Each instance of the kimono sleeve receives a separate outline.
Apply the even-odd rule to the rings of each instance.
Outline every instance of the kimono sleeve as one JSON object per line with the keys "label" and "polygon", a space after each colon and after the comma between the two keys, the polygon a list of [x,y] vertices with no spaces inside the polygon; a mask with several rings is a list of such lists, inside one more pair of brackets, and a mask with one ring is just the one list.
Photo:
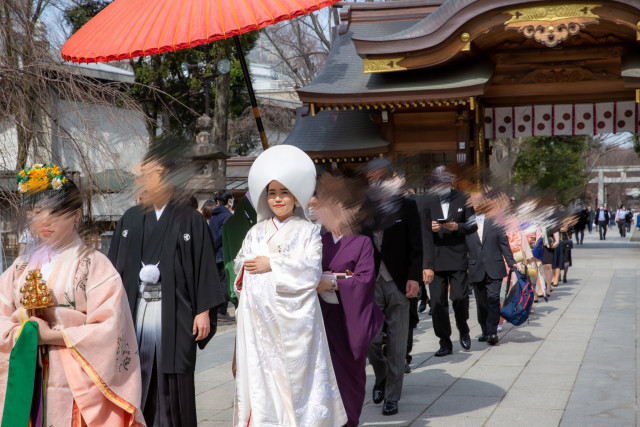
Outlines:
{"label": "kimono sleeve", "polygon": [[186,264],[186,270],[193,271],[192,284],[188,284],[192,289],[192,308],[195,315],[214,308],[224,303],[224,296],[215,261],[215,253],[213,247],[213,241],[206,222],[200,214],[194,212],[191,217],[189,230],[184,230],[188,232],[180,236],[179,240],[183,257],[182,262]]}
{"label": "kimono sleeve", "polygon": [[235,256],[233,268],[235,275],[234,283],[233,284],[235,292],[239,295],[242,291],[242,283],[244,276],[244,263],[250,255],[250,250],[251,244],[255,230],[255,226],[249,230],[242,242],[241,248]]}
{"label": "kimono sleeve", "polygon": [[[131,418],[141,420],[140,403],[141,390],[140,367],[136,337],[132,318],[120,276],[105,256],[99,253],[93,253],[91,259],[85,292],[87,301],[86,315],[74,310],[62,309],[55,312],[55,316],[62,327],[62,332],[68,352],[62,353],[65,372],[72,390],[85,390],[85,394],[102,395],[112,403],[125,410]],[[68,353],[76,363],[69,365]],[[96,387],[87,387],[92,382]],[[80,375],[81,370],[87,374]]]}
{"label": "kimono sleeve", "polygon": [[270,258],[273,279],[278,293],[303,293],[316,289],[321,277],[322,271],[322,244],[319,227],[309,224],[294,237],[304,243],[301,252],[285,254],[278,254]]}
{"label": "kimono sleeve", "polygon": [[14,283],[16,274],[18,274],[17,265],[23,263],[17,259],[12,266],[0,275],[0,351],[9,353],[13,347],[17,339],[21,325],[20,312],[15,305],[13,297]]}
{"label": "kimono sleeve", "polygon": [[382,324],[384,317],[381,311],[374,301],[375,287],[375,271],[373,246],[369,238],[362,239],[362,244],[359,250],[350,253],[356,260],[352,277],[337,280],[338,286],[338,295],[344,308],[345,321],[350,349],[355,359],[360,359],[366,356],[369,345]]}

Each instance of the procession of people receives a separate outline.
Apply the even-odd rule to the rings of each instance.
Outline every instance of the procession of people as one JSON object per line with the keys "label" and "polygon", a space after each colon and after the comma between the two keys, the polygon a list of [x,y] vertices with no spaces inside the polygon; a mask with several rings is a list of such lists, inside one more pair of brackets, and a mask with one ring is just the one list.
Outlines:
{"label": "procession of people", "polygon": [[[204,348],[216,332],[217,320],[225,317],[231,290],[236,306],[234,425],[357,426],[365,399],[366,365],[370,362],[375,374],[372,398],[384,417],[398,414],[413,338],[411,317],[418,317],[418,295],[422,283],[428,292],[434,332],[441,344],[433,356],[446,358],[453,350],[448,304],[451,300],[460,348],[468,352],[475,342],[498,345],[504,289],[509,288],[508,271],[530,269],[536,300],[547,299],[571,265],[572,234],[580,245],[590,217],[586,209],[541,209],[536,216],[524,212],[534,201],[514,206],[506,195],[487,187],[467,193],[455,189],[457,177],[444,166],[434,168],[421,196],[406,192],[403,179],[386,159],[376,159],[354,176],[318,173],[309,156],[296,147],[285,145],[269,148],[255,160],[249,174],[249,198],[256,217],[245,225],[233,220],[231,192],[220,192],[198,212],[185,197],[185,167],[172,151],[175,143],[169,138],[154,145],[140,163],[134,190],[140,203],[127,211],[117,224],[107,258],[83,244],[78,235],[82,195],[60,166],[38,164],[19,172],[17,179],[34,244],[0,277],[1,340],[0,403],[4,403],[3,422],[61,424],[197,426],[194,377],[197,348]],[[481,335],[472,339],[468,325],[470,293],[474,293]],[[609,218],[602,207],[594,215],[604,229]],[[26,377],[28,387],[16,385],[16,378]],[[627,218],[622,206],[615,218]],[[224,232],[228,249],[221,253]],[[223,269],[230,260],[229,280]],[[247,209],[242,198],[237,208]]]}

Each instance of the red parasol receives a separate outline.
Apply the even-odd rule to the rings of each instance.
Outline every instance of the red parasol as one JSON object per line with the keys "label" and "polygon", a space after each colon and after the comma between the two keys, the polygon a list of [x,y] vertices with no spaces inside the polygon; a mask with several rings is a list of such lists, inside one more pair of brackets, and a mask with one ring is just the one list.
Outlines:
{"label": "red parasol", "polygon": [[264,148],[266,148],[266,137],[257,110],[257,104],[237,35],[300,16],[334,4],[339,0],[115,0],[73,35],[62,47],[62,56],[65,60],[82,63],[114,61],[190,48],[217,40],[233,37],[239,50],[239,55]]}

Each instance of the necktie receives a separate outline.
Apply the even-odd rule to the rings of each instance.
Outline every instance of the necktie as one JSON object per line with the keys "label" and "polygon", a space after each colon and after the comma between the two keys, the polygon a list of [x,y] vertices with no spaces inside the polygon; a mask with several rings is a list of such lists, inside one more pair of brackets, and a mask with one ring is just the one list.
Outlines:
{"label": "necktie", "polygon": [[482,242],[483,236],[483,230],[484,222],[482,221],[478,223],[478,229],[477,231],[481,242]]}

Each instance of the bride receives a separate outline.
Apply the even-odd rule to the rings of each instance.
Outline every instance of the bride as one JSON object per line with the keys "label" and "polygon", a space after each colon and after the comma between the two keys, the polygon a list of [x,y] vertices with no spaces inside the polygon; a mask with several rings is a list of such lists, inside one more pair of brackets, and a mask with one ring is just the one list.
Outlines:
{"label": "bride", "polygon": [[239,302],[237,317],[237,364],[234,426],[321,426],[334,427],[346,425],[347,420],[331,362],[325,331],[316,291],[322,272],[322,246],[318,227],[305,219],[303,213],[314,191],[316,177],[314,163],[304,152],[292,146],[282,145],[268,149],[256,159],[249,173],[249,189],[259,222],[249,231],[235,260],[236,286]]}

